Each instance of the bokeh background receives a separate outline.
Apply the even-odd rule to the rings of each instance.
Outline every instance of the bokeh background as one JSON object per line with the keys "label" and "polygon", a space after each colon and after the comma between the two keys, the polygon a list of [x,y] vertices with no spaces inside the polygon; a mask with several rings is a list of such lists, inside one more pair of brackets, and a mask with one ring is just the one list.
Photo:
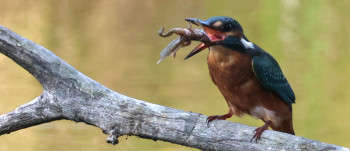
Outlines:
{"label": "bokeh background", "polygon": [[[185,61],[183,59],[196,43],[179,51],[176,59],[168,58],[156,66],[160,51],[176,36],[165,39],[158,36],[157,31],[163,26],[167,29],[175,27],[188,27],[183,18],[194,17],[205,20],[212,16],[222,15],[234,17],[241,23],[249,39],[269,52],[277,59],[296,94],[297,99],[294,108],[294,126],[297,135],[329,143],[350,147],[350,62],[350,26],[349,13],[350,1],[314,0],[303,1],[293,0],[259,0],[232,1],[186,0],[106,0],[102,1],[94,0],[38,0],[34,1],[20,0],[0,0],[0,24],[45,47],[83,73],[117,92],[139,99],[183,110],[210,115],[226,113],[228,109],[223,97],[210,80],[206,63],[207,50]],[[0,136],[0,150],[45,151],[75,150],[79,151],[120,150],[131,151],[135,150],[154,151],[196,150],[190,148],[159,141],[146,140],[133,136],[119,138],[121,143],[115,146],[105,143],[106,136],[99,128],[69,121],[57,121],[37,126]],[[42,89],[40,85],[31,75],[1,53],[0,58],[0,115],[8,112],[40,95]],[[242,118],[235,117],[228,120],[261,127],[261,121],[246,116]]]}

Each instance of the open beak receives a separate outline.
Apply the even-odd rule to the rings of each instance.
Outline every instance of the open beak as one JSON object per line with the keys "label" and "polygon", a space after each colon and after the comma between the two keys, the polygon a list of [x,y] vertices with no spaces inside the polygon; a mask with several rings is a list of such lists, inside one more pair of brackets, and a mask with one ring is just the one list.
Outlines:
{"label": "open beak", "polygon": [[209,44],[205,43],[201,43],[190,52],[185,58],[185,60],[189,58],[203,50],[211,46],[216,42],[224,40],[226,37],[224,33],[220,31],[214,26],[211,25],[206,21],[201,20],[192,18],[186,18],[185,20],[198,26],[202,26],[204,31],[206,32],[211,41],[211,43]]}

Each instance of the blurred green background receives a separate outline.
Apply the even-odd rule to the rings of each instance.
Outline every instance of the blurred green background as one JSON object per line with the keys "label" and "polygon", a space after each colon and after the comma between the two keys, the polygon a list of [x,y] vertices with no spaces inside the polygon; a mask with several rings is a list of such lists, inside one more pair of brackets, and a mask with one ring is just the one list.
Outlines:
{"label": "blurred green background", "polygon": [[[294,106],[294,126],[296,135],[343,146],[350,147],[350,67],[350,28],[349,11],[350,1],[312,0],[305,1],[287,0],[276,1],[272,0],[221,1],[179,0],[164,1],[160,0],[73,0],[38,0],[34,1],[18,0],[10,1],[0,0],[0,24],[33,41],[47,48],[83,73],[117,92],[139,99],[187,111],[191,111],[207,115],[224,114],[228,109],[226,103],[218,90],[212,83],[209,76],[206,61],[207,52],[203,52],[185,61],[183,59],[196,43],[179,51],[176,59],[168,58],[156,66],[160,51],[176,36],[165,39],[158,36],[157,31],[164,25],[166,30],[175,27],[188,27],[183,18],[193,17],[204,19],[214,16],[223,15],[235,18],[241,23],[249,39],[269,52],[277,59],[296,94],[297,102]],[[56,121],[0,136],[0,150],[46,151],[73,150],[91,151],[108,150],[127,150],[163,151],[196,150],[190,148],[159,141],[146,140],[133,136],[119,138],[120,144],[114,146],[106,143],[106,137],[99,128],[69,121]],[[8,58],[0,54],[0,115],[8,112],[40,95],[42,89],[40,85],[31,75]],[[233,117],[229,120],[255,126],[262,126],[261,121],[246,116],[242,118]]]}

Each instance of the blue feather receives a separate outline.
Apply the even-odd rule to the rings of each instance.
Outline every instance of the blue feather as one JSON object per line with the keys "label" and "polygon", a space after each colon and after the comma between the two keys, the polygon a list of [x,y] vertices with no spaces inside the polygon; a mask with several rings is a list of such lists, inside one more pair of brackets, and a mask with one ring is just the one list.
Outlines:
{"label": "blue feather", "polygon": [[277,62],[272,56],[265,52],[261,50],[260,50],[258,54],[258,55],[253,56],[252,61],[253,66],[253,70],[256,76],[264,87],[269,90],[276,92],[288,105],[290,105],[295,102],[295,96],[293,91],[290,85],[284,75],[280,67]]}

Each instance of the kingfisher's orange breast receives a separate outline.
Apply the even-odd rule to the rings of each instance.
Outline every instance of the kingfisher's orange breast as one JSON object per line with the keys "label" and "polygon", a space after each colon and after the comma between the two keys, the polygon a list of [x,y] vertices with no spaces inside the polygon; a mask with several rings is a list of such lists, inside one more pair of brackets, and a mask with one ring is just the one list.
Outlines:
{"label": "kingfisher's orange breast", "polygon": [[233,111],[234,114],[239,116],[245,113],[263,119],[268,119],[268,117],[263,117],[265,113],[257,114],[255,111],[256,108],[262,107],[269,110],[276,112],[281,109],[288,111],[288,108],[277,94],[265,89],[260,83],[256,77],[253,71],[252,66],[252,61],[251,57],[247,54],[241,53],[237,51],[231,50],[225,47],[219,45],[211,47],[208,56],[207,61],[209,70],[212,80],[217,86],[220,91],[224,97],[228,105]]}

